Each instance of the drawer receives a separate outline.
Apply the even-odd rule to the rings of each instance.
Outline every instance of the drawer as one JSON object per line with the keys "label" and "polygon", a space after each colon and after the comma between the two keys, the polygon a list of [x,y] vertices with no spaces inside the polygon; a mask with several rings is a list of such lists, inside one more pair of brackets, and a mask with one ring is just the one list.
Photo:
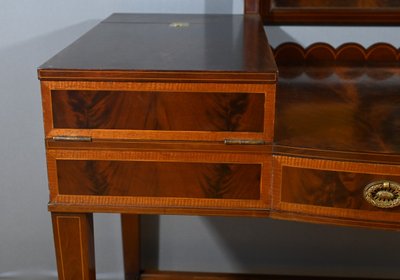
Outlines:
{"label": "drawer", "polygon": [[232,153],[222,153],[162,151],[76,150],[50,149],[47,153],[51,200],[50,204],[67,206],[72,207],[83,204],[89,207],[93,212],[118,207],[126,211],[125,207],[150,208],[155,212],[163,212],[165,208],[178,208],[229,209],[233,210],[248,209],[266,209],[268,205],[268,188],[271,178],[271,155]]}
{"label": "drawer", "polygon": [[400,166],[392,165],[334,161],[280,156],[274,156],[274,176],[272,205],[273,209],[280,211],[303,214],[313,216],[348,219],[381,222],[398,222],[400,215],[400,172]]}
{"label": "drawer", "polygon": [[168,140],[205,140],[214,141],[232,138],[265,140],[263,141],[272,142],[275,85],[217,84],[200,84],[135,83],[57,82],[43,82],[43,97],[46,137],[61,136],[88,136],[96,138]]}

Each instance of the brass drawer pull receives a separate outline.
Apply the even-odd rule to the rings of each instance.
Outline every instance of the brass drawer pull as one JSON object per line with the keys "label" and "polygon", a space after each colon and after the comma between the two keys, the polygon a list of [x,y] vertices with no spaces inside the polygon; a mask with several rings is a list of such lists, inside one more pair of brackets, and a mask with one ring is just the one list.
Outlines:
{"label": "brass drawer pull", "polygon": [[382,180],[384,181],[379,181],[373,182],[367,185],[364,190],[364,196],[365,200],[374,206],[381,208],[392,208],[396,207],[400,205],[400,184],[392,181]]}

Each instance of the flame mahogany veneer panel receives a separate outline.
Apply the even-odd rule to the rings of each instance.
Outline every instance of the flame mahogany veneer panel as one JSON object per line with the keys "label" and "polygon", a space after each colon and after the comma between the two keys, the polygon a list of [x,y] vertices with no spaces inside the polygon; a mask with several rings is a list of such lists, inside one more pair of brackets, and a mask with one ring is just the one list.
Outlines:
{"label": "flame mahogany veneer panel", "polygon": [[261,164],[198,163],[131,161],[83,160],[57,160],[58,189],[60,194],[65,195],[125,196],[144,197],[169,197],[192,198],[236,199],[260,200]]}
{"label": "flame mahogany veneer panel", "polygon": [[275,48],[275,54],[280,73],[280,78],[277,89],[275,124],[275,143],[282,146],[303,149],[305,154],[309,153],[309,149],[317,149],[321,151],[344,152],[355,152],[360,154],[373,153],[377,156],[390,155],[395,158],[400,151],[400,51],[389,44],[375,44],[367,49],[357,44],[345,44],[336,49],[326,44],[314,44],[305,49],[295,43],[287,43]]}
{"label": "flame mahogany veneer panel", "polygon": [[296,80],[290,79],[282,79],[278,87],[277,112],[275,131],[275,140],[278,145],[294,147],[336,151],[358,152],[362,153],[371,152],[375,153],[398,154],[400,150],[400,97],[398,87],[400,83],[399,75],[389,82],[394,86],[386,88],[382,81],[366,78],[355,80],[348,80],[346,84],[340,83],[336,75],[329,78],[315,79],[299,76]]}
{"label": "flame mahogany veneer panel", "polygon": [[[368,174],[353,172],[338,172],[326,170],[320,170],[308,168],[298,168],[285,166],[282,171],[284,175],[282,177],[282,202],[309,205],[338,208],[365,210],[375,211],[380,210],[367,202],[363,197],[363,189],[370,183],[381,180],[387,180],[400,182],[400,176],[376,174]],[[400,208],[394,208],[389,211],[399,212]]]}
{"label": "flame mahogany veneer panel", "polygon": [[247,93],[179,92],[146,92],[124,91],[94,91],[72,90],[52,90],[52,105],[54,128],[90,129],[117,129],[150,130],[193,131],[221,131],[244,132],[262,132],[264,128],[264,110],[265,94]]}
{"label": "flame mahogany veneer panel", "polygon": [[370,205],[363,197],[364,188],[370,183],[382,180],[400,183],[399,155],[400,149],[400,94],[400,49],[385,43],[378,43],[366,48],[358,44],[350,43],[335,48],[325,43],[316,43],[305,48],[295,43],[285,43],[275,48],[274,52],[280,75],[277,91],[275,123],[272,206],[280,218],[289,218],[307,221],[328,222],[339,225],[345,221],[352,221],[361,226],[378,221],[382,229],[398,223],[400,208],[383,209]]}
{"label": "flame mahogany veneer panel", "polygon": [[274,156],[273,206],[275,210],[318,217],[322,220],[327,218],[350,219],[360,221],[366,221],[397,222],[400,217],[400,207],[382,208],[370,205],[364,197],[364,189],[370,184],[385,181],[400,183],[400,166],[395,165],[352,162],[281,156]]}

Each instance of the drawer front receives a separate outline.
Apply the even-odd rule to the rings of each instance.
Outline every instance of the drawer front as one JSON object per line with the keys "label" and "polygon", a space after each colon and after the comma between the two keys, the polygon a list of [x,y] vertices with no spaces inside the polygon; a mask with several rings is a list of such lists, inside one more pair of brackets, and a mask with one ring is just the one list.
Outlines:
{"label": "drawer front", "polygon": [[255,209],[266,208],[268,204],[266,186],[270,184],[271,172],[270,163],[265,156],[253,154],[239,154],[221,153],[217,154],[192,152],[112,151],[48,150],[48,164],[51,199],[51,203],[60,204],[83,204],[98,207],[107,207],[111,206],[152,207],[156,209],[172,207],[207,208]]}
{"label": "drawer front", "polygon": [[222,140],[230,138],[248,138],[262,139],[270,142],[272,138],[274,86],[268,85],[263,86],[225,85],[218,86],[199,84],[195,85],[157,84],[143,85],[139,83],[87,83],[74,83],[76,84],[44,82],[43,91],[43,96],[45,111],[46,132],[47,136],[65,135],[90,136],[97,138],[180,140]]}
{"label": "drawer front", "polygon": [[274,158],[274,173],[273,208],[278,210],[324,217],[345,218],[359,220],[397,222],[400,217],[400,203],[400,166],[322,160],[278,156]]}
{"label": "drawer front", "polygon": [[177,131],[219,131],[242,132],[262,132],[264,116],[264,95],[260,94],[241,93],[237,92],[232,93],[198,92],[146,92],[124,91],[95,91],[53,90],[51,94],[52,101],[53,123],[54,128],[87,129],[115,129]]}

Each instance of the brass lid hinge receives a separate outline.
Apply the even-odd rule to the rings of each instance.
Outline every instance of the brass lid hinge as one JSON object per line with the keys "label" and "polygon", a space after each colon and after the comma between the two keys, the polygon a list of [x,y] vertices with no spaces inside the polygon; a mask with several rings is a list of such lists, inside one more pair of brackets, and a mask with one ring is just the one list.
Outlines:
{"label": "brass lid hinge", "polygon": [[51,138],[55,141],[69,141],[86,142],[90,142],[92,141],[92,137],[88,136],[55,136]]}
{"label": "brass lid hinge", "polygon": [[267,143],[263,140],[257,139],[225,139],[224,142],[224,144],[229,145],[263,145]]}

